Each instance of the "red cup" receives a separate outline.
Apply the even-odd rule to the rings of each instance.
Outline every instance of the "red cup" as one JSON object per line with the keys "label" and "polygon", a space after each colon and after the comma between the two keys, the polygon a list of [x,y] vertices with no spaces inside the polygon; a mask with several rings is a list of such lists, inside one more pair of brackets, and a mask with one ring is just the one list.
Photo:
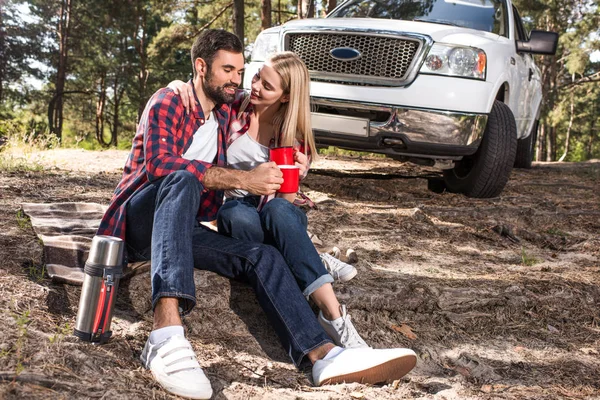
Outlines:
{"label": "red cup", "polygon": [[284,147],[278,147],[270,149],[270,161],[274,162],[278,165],[295,165],[294,158],[294,152],[292,146],[286,146]]}
{"label": "red cup", "polygon": [[281,165],[279,167],[282,172],[284,181],[281,186],[278,192],[281,193],[297,193],[299,186],[299,167],[294,165]]}

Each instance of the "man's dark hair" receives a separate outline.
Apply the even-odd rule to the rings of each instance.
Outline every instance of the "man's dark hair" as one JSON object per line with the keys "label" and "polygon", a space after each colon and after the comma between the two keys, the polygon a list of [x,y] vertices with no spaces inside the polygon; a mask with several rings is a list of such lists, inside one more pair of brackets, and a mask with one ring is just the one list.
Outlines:
{"label": "man's dark hair", "polygon": [[191,58],[194,78],[196,76],[195,61],[197,58],[201,58],[206,62],[208,70],[210,70],[215,55],[219,50],[223,50],[238,53],[243,53],[243,45],[237,36],[231,33],[221,29],[206,29],[195,40],[191,50]]}

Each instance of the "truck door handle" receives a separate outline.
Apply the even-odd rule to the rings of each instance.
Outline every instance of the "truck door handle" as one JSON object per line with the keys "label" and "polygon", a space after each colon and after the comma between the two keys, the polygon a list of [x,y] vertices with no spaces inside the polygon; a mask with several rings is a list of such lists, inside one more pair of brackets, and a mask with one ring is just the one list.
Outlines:
{"label": "truck door handle", "polygon": [[529,67],[528,81],[531,81],[533,74],[533,70],[530,68]]}

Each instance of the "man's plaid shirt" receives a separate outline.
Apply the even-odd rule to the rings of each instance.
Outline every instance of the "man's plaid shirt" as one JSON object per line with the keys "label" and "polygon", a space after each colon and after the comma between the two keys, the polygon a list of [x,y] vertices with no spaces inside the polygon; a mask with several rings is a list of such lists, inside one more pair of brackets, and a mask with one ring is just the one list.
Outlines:
{"label": "man's plaid shirt", "polygon": [[[219,127],[218,149],[215,164],[194,160],[187,160],[181,157],[192,143],[193,136],[197,129],[205,123],[205,118],[195,94],[197,104],[196,111],[186,113],[180,97],[170,89],[164,88],[156,92],[149,101],[141,118],[121,180],[114,193],[109,206],[102,220],[97,234],[115,236],[125,240],[126,206],[131,197],[150,183],[162,178],[177,170],[186,170],[191,172],[202,182],[206,171],[214,165],[226,166],[226,136],[231,114],[231,105],[221,105],[214,109]],[[201,221],[214,220],[223,199],[223,191],[207,190],[202,191],[197,219]]]}

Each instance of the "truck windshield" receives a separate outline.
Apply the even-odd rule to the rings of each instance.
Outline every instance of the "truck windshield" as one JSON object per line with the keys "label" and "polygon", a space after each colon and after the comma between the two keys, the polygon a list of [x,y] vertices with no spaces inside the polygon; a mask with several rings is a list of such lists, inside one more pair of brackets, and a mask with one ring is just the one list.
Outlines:
{"label": "truck windshield", "polygon": [[373,18],[418,21],[457,26],[489,32],[504,36],[508,36],[507,12],[504,0],[349,0],[328,15],[328,18]]}

